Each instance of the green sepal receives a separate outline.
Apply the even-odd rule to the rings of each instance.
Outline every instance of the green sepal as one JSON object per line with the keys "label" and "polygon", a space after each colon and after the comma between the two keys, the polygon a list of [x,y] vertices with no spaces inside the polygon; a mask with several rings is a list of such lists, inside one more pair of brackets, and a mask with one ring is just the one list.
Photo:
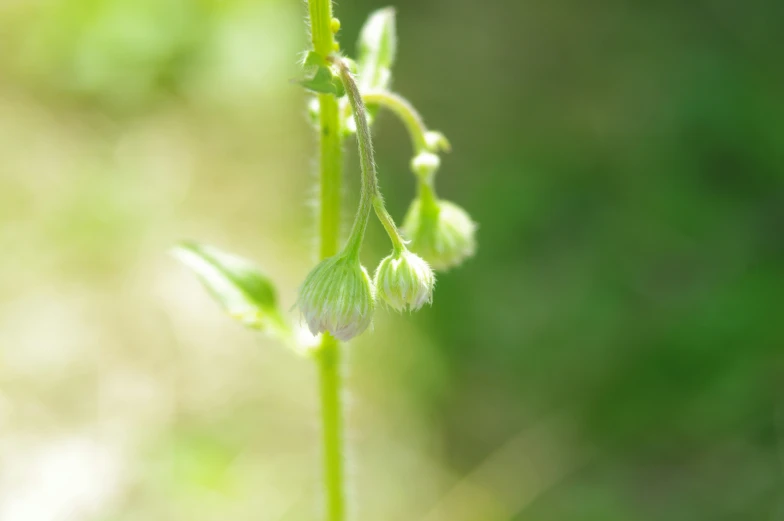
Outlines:
{"label": "green sepal", "polygon": [[303,66],[305,70],[305,78],[296,81],[302,86],[311,91],[319,93],[333,94],[338,97],[345,95],[345,89],[339,77],[332,72],[331,68],[324,58],[314,51],[310,51],[306,56]]}
{"label": "green sepal", "polygon": [[175,246],[172,250],[172,255],[192,271],[228,315],[250,328],[283,338],[290,338],[291,332],[289,325],[285,322],[278,306],[277,293],[273,284],[252,262],[232,254],[223,252],[216,248],[194,242],[186,241]]}

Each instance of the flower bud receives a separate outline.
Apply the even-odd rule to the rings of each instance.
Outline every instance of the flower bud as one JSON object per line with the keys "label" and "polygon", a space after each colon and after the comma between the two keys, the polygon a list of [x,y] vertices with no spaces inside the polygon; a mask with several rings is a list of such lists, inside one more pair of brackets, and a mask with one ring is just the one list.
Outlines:
{"label": "flower bud", "polygon": [[440,165],[440,159],[436,154],[429,152],[421,152],[412,159],[411,164],[411,168],[414,173],[420,177],[427,179],[437,171]]}
{"label": "flower bud", "polygon": [[403,226],[403,233],[410,241],[409,248],[420,255],[436,270],[445,270],[460,264],[467,258],[474,254],[476,247],[475,233],[476,225],[464,209],[453,203],[445,201],[434,201],[430,204],[423,205],[421,200],[417,199],[412,204],[405,219]]}
{"label": "flower bud", "polygon": [[323,260],[309,273],[301,287],[297,304],[304,316],[310,330],[314,335],[324,332],[328,332],[338,339],[346,341],[364,332],[371,324],[375,306],[373,286],[366,269],[361,266],[358,259],[340,255]]}
{"label": "flower bud", "polygon": [[394,253],[382,260],[376,271],[375,280],[378,296],[397,311],[409,310],[414,311],[419,309],[426,303],[431,303],[435,282],[435,276],[432,270],[425,260],[410,251],[405,250],[400,253]]}
{"label": "flower bud", "polygon": [[437,131],[427,131],[424,136],[425,142],[428,150],[435,153],[442,152],[447,152],[451,151],[451,145],[445,135]]}
{"label": "flower bud", "polygon": [[339,19],[335,17],[333,17],[330,22],[330,27],[331,31],[335,34],[338,33],[341,27],[341,23]]}

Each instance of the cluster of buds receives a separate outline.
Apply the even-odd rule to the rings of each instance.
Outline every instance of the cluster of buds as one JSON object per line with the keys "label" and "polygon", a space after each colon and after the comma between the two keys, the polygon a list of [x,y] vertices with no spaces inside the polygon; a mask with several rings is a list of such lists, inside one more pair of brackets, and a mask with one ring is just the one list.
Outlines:
{"label": "cluster of buds", "polygon": [[[438,198],[435,193],[435,176],[441,165],[440,153],[449,151],[450,145],[444,135],[426,128],[419,114],[407,100],[390,91],[391,69],[395,54],[394,10],[387,8],[374,12],[363,29],[358,47],[360,52],[357,63],[344,57],[333,46],[321,46],[303,55],[304,76],[297,82],[320,97],[311,103],[311,115],[318,121],[324,115],[323,137],[339,141],[351,134],[356,134],[362,173],[360,203],[351,233],[342,251],[322,261],[312,269],[301,286],[297,303],[313,336],[327,332],[339,340],[350,340],[370,328],[378,301],[399,312],[415,311],[432,302],[435,283],[434,269],[445,270],[458,265],[474,253],[476,225],[461,207]],[[292,341],[293,333],[282,318],[272,282],[249,261],[208,246],[184,242],[174,250],[177,257],[191,269],[230,315],[252,328],[269,332],[287,341]],[[412,139],[414,151],[411,167],[418,181],[418,191],[400,231],[386,209],[378,184],[370,127],[379,109],[390,110],[405,124]],[[378,216],[392,243],[392,253],[381,261],[372,279],[360,262],[360,251],[371,212]],[[322,251],[327,255],[337,251],[336,226],[325,226],[322,231]],[[322,172],[324,180],[339,180],[340,170],[326,154]],[[335,203],[323,206],[323,213],[333,225],[339,221]],[[330,29],[336,33],[341,25],[336,19],[331,19]],[[296,340],[297,345],[311,347],[311,340]],[[326,101],[329,111],[319,112]]]}
{"label": "cluster of buds", "polygon": [[[427,132],[429,150],[423,150],[414,157],[411,166],[419,181],[418,196],[413,202],[405,218],[402,230],[407,242],[401,238],[393,222],[382,205],[376,209],[393,242],[394,252],[381,261],[372,280],[359,260],[359,246],[349,247],[339,254],[323,261],[312,270],[301,287],[298,304],[312,334],[328,332],[338,339],[346,341],[364,332],[371,325],[377,299],[397,311],[415,311],[432,302],[435,280],[433,269],[444,270],[457,266],[474,254],[476,246],[475,236],[476,226],[465,210],[453,203],[437,199],[433,188],[435,174],[441,163],[436,151],[448,149],[448,142],[440,133]],[[361,240],[349,239],[349,244],[361,244]],[[380,194],[376,201],[381,201]]]}
{"label": "cluster of buds", "polygon": [[376,305],[376,297],[397,311],[415,311],[432,301],[435,279],[433,271],[421,257],[405,249],[384,258],[377,268],[373,282],[360,262],[358,256],[348,253],[342,253],[321,262],[308,274],[300,290],[298,305],[313,336],[327,331],[336,338],[345,341],[359,335],[371,325]]}
{"label": "cluster of buds", "polygon": [[[347,98],[340,105],[340,113],[351,116],[342,126],[344,131],[356,134],[362,173],[362,187],[359,208],[350,236],[343,251],[317,265],[306,278],[300,290],[298,304],[312,334],[326,333],[345,341],[362,333],[371,325],[377,299],[397,311],[415,311],[432,302],[435,280],[434,269],[444,270],[457,266],[474,253],[476,225],[464,210],[457,205],[437,198],[434,187],[435,175],[441,164],[439,153],[449,151],[450,145],[444,135],[426,128],[420,116],[407,100],[389,90],[389,68],[394,58],[394,12],[383,9],[372,16],[360,40],[361,57],[357,64],[339,56],[313,57],[311,52],[305,63],[315,72],[304,84],[311,89],[340,96],[345,93]],[[385,207],[378,185],[369,124],[377,108],[389,109],[399,117],[409,130],[415,151],[410,167],[418,179],[418,193],[407,214],[401,234]],[[358,259],[369,215],[374,210],[393,243],[393,252],[381,261],[372,280]],[[352,73],[355,68],[359,70],[360,82],[355,81]]]}
{"label": "cluster of buds", "polygon": [[418,196],[412,203],[404,220],[403,229],[404,234],[410,241],[410,248],[419,254],[437,270],[447,270],[460,264],[475,253],[476,247],[475,233],[477,227],[465,210],[456,204],[436,198],[434,186],[435,175],[440,165],[440,160],[436,152],[449,150],[449,143],[442,134],[435,132],[426,132],[424,140],[427,149],[417,154],[411,162],[411,168],[418,179]]}

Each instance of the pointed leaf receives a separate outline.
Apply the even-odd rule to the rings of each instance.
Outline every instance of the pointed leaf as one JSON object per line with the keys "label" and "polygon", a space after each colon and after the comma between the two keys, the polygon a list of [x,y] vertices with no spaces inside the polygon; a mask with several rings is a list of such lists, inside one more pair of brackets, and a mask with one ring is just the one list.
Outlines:
{"label": "pointed leaf", "polygon": [[172,255],[194,272],[197,277],[228,314],[249,327],[279,336],[288,336],[289,328],[283,319],[278,307],[276,291],[272,283],[252,262],[237,256],[223,252],[215,248],[193,242],[183,242],[173,248]]}
{"label": "pointed leaf", "polygon": [[359,84],[360,90],[381,89],[388,89],[391,84],[391,69],[395,60],[397,41],[395,22],[395,8],[388,7],[376,11],[371,14],[362,29],[358,45],[359,53],[358,68]]}

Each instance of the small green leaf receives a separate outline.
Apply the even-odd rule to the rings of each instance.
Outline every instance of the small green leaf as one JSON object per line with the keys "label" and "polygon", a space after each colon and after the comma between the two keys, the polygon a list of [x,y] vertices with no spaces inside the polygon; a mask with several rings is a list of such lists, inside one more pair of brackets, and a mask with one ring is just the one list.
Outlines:
{"label": "small green leaf", "polygon": [[284,337],[289,335],[289,328],[282,316],[278,307],[276,291],[271,281],[250,261],[221,251],[215,248],[193,242],[183,242],[173,248],[172,253],[179,261],[192,270],[205,287],[229,315],[251,328]]}
{"label": "small green leaf", "polygon": [[358,47],[359,51],[358,72],[359,86],[362,91],[367,90],[388,89],[391,84],[391,69],[395,60],[397,41],[395,22],[395,8],[388,7],[372,12],[361,31]]}
{"label": "small green leaf", "polygon": [[328,65],[327,61],[318,53],[314,51],[309,51],[306,55],[303,64],[303,68],[307,70],[316,67],[327,67]]}
{"label": "small green leaf", "polygon": [[326,61],[317,53],[310,51],[307,55],[303,64],[305,71],[305,77],[296,82],[309,90],[320,93],[333,94],[341,98],[345,93],[344,87],[339,77],[333,74],[331,69]]}

